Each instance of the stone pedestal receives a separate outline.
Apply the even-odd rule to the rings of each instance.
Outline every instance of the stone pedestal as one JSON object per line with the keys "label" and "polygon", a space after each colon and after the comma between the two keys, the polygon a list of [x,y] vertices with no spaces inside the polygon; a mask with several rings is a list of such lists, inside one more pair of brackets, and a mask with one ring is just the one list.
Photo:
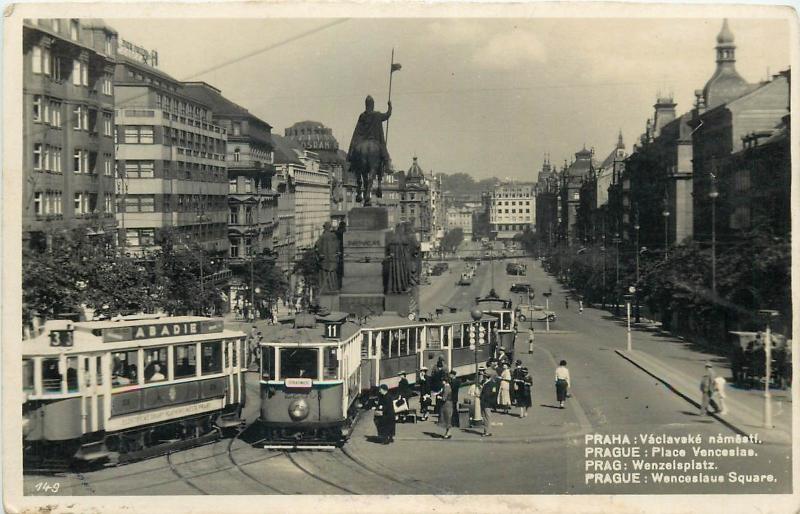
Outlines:
{"label": "stone pedestal", "polygon": [[343,293],[339,295],[339,302],[340,310],[344,312],[354,314],[358,316],[377,316],[383,314],[385,309],[383,293],[377,294],[361,294]]}
{"label": "stone pedestal", "polygon": [[385,310],[384,293],[384,262],[386,251],[386,240],[389,230],[387,209],[383,207],[357,207],[348,212],[348,226],[343,239],[343,271],[341,292],[339,296],[339,307],[342,311],[362,316],[374,316],[382,314]]}
{"label": "stone pedestal", "polygon": [[348,233],[367,230],[381,230],[389,228],[389,217],[388,210],[384,207],[358,207],[350,210],[348,214],[347,230],[346,234]]}
{"label": "stone pedestal", "polygon": [[320,294],[318,297],[319,306],[331,312],[336,312],[340,311],[339,295],[335,293],[333,294]]}
{"label": "stone pedestal", "polygon": [[404,293],[391,293],[386,295],[385,304],[385,310],[389,312],[394,312],[403,317],[407,317],[409,313],[414,313],[418,310],[417,299],[417,290],[415,286],[412,289]]}

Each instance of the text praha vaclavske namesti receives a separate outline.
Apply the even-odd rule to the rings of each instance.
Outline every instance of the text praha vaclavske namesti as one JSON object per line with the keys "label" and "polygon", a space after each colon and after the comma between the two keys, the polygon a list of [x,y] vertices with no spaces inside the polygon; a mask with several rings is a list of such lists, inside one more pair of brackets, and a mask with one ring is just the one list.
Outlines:
{"label": "text praha vaclavske namesti", "polygon": [[718,459],[735,458],[754,458],[759,455],[754,446],[762,443],[757,434],[728,436],[721,434],[703,437],[699,434],[677,435],[645,433],[633,434],[585,434],[585,483],[590,484],[653,484],[756,483],[769,483],[777,481],[773,474],[754,474],[732,471],[724,473],[720,471]]}

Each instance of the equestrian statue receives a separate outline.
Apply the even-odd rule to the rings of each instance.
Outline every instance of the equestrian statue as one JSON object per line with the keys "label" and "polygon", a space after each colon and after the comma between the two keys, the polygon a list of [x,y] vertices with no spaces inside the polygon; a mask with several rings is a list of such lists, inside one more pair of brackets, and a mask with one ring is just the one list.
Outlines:
{"label": "equestrian statue", "polygon": [[391,163],[384,136],[383,123],[390,118],[392,111],[391,101],[388,102],[388,109],[385,113],[374,111],[374,99],[368,95],[365,101],[365,111],[360,114],[351,141],[347,157],[351,169],[356,176],[357,186],[356,202],[363,202],[363,206],[371,206],[370,198],[373,182],[377,177],[377,183],[374,193],[377,198],[382,198],[381,184],[384,171],[391,171]]}

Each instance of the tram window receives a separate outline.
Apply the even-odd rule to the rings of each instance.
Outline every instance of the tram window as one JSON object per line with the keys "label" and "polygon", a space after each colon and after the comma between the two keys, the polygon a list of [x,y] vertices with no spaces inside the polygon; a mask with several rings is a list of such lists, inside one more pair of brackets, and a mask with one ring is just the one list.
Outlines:
{"label": "tram window", "polygon": [[202,343],[201,347],[202,351],[202,364],[201,373],[204,375],[219,373],[222,371],[222,357],[221,342],[217,341],[215,342]]}
{"label": "tram window", "polygon": [[338,367],[339,363],[337,355],[337,351],[336,347],[328,347],[324,349],[324,379],[334,379],[338,378]]}
{"label": "tram window", "polygon": [[144,372],[145,383],[161,381],[166,380],[167,374],[167,347],[162,347],[160,348],[149,348],[144,350],[145,365]]}
{"label": "tram window", "polygon": [[34,362],[29,359],[23,359],[22,382],[24,391],[32,391],[34,388]]}
{"label": "tram window", "polygon": [[191,377],[196,375],[196,348],[195,344],[174,346],[174,367],[174,378],[182,378]]}
{"label": "tram window", "polygon": [[369,349],[368,351],[369,345],[369,334],[365,332],[362,336],[361,349],[361,358],[364,359],[369,357]]}
{"label": "tram window", "polygon": [[280,350],[280,366],[282,379],[291,378],[301,378],[318,379],[318,374],[317,349],[299,348],[284,348]]}
{"label": "tram window", "polygon": [[391,356],[400,356],[400,350],[399,345],[400,341],[399,330],[390,330],[391,338]]}
{"label": "tram window", "polygon": [[112,385],[119,386],[134,384],[138,383],[138,371],[137,367],[138,353],[137,349],[129,351],[116,352],[112,354],[113,363],[112,374]]}
{"label": "tram window", "polygon": [[418,342],[419,328],[413,328],[409,330],[409,353],[412,354],[416,353],[418,349]]}
{"label": "tram window", "polygon": [[460,348],[463,346],[462,329],[462,325],[454,325],[451,327],[452,333],[452,346],[455,350],[455,348]]}
{"label": "tram window", "polygon": [[234,369],[238,366],[238,362],[237,349],[239,345],[239,341],[238,340],[235,340],[231,341],[231,365]]}
{"label": "tram window", "polygon": [[446,326],[442,328],[442,341],[441,343],[442,347],[448,347],[450,344],[450,331]]}
{"label": "tram window", "polygon": [[267,380],[276,378],[275,373],[274,347],[262,347],[262,379]]}
{"label": "tram window", "polygon": [[78,377],[78,357],[67,357],[67,384],[68,392],[75,392],[79,390]]}
{"label": "tram window", "polygon": [[390,357],[390,336],[389,331],[380,331],[381,347],[381,358],[385,358]]}
{"label": "tram window", "polygon": [[437,349],[441,347],[440,334],[440,327],[428,327],[428,347],[432,349]]}
{"label": "tram window", "polygon": [[404,329],[399,332],[400,337],[399,346],[399,355],[409,355],[408,340],[408,330]]}
{"label": "tram window", "polygon": [[511,320],[510,313],[501,313],[501,317],[502,329],[505,330],[509,330],[511,327]]}
{"label": "tram window", "polygon": [[44,391],[49,392],[61,392],[61,381],[62,375],[59,369],[59,359],[44,359],[42,363],[42,383]]}

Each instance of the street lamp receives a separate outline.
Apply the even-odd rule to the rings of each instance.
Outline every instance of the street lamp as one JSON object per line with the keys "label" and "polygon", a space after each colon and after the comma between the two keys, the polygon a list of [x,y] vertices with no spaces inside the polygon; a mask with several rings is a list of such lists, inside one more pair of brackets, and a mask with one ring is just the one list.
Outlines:
{"label": "street lamp", "polygon": [[711,246],[712,254],[711,258],[712,270],[712,295],[716,298],[716,231],[715,227],[716,223],[716,200],[719,195],[716,176],[712,172],[711,177],[711,188],[708,195],[711,200],[712,204],[711,235]]}
{"label": "street lamp", "polygon": [[616,269],[615,273],[614,302],[615,300],[614,307],[615,315],[619,315],[619,301],[618,303],[619,295],[619,245],[621,242],[618,231],[614,236],[612,241],[615,245],[615,265]]}
{"label": "street lamp", "polygon": [[[634,225],[636,242],[635,251],[636,284],[638,287],[640,279],[640,258],[639,235],[640,226],[639,221],[639,212],[637,207],[635,214],[635,223]],[[635,319],[636,323],[640,323],[640,312],[638,292],[635,299],[636,300],[635,311]]]}
{"label": "street lamp", "polygon": [[759,316],[766,320],[766,326],[764,342],[765,356],[765,375],[764,398],[763,423],[764,428],[773,428],[772,419],[771,396],[770,388],[771,374],[771,320],[779,315],[778,311],[763,309],[758,311]]}
{"label": "street lamp", "polygon": [[670,213],[667,202],[665,197],[664,203],[664,207],[662,213],[663,218],[664,216],[664,232],[665,236],[664,243],[664,257],[666,261],[668,258],[668,247],[669,243],[668,230],[669,224],[668,220],[671,213]]}
{"label": "street lamp", "polygon": [[471,335],[471,341],[470,341],[474,348],[475,379],[475,383],[477,388],[479,377],[478,350],[478,344],[480,337],[480,321],[483,315],[482,311],[476,307],[477,308],[472,309],[470,313],[472,319],[475,324],[474,331]]}
{"label": "street lamp", "polygon": [[549,300],[552,294],[552,290],[550,290],[543,293],[546,299],[545,319],[546,323],[546,331],[549,332]]}
{"label": "street lamp", "polygon": [[636,288],[634,286],[630,286],[628,289],[629,294],[623,295],[626,302],[627,320],[627,351],[631,352],[632,348],[631,321],[631,301],[633,296],[636,292]]}
{"label": "street lamp", "polygon": [[534,290],[530,290],[528,294],[529,304],[529,318],[530,328],[533,329],[533,318],[532,314],[533,310],[533,303],[535,296]]}

